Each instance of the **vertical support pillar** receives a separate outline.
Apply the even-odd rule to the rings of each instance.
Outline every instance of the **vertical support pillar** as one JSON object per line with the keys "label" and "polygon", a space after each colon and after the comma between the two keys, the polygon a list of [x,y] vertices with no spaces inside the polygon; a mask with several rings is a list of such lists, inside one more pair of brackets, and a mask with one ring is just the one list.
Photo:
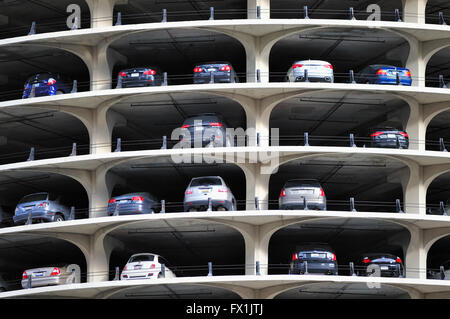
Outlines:
{"label": "vertical support pillar", "polygon": [[247,19],[256,19],[257,17],[257,8],[259,5],[261,14],[261,19],[270,19],[270,0],[247,0]]}
{"label": "vertical support pillar", "polygon": [[118,4],[127,4],[129,0],[85,0],[88,5],[90,11],[91,19],[91,28],[109,27],[113,25],[113,14],[114,6]]}
{"label": "vertical support pillar", "polygon": [[403,20],[404,22],[413,23],[425,23],[425,11],[428,0],[402,0],[403,10],[402,9],[403,15]]}
{"label": "vertical support pillar", "polygon": [[424,246],[424,241],[423,230],[419,229],[420,228],[414,226],[409,228],[411,237],[410,238],[409,244],[405,254],[405,258],[406,278],[411,278],[426,279],[427,261],[427,253]]}

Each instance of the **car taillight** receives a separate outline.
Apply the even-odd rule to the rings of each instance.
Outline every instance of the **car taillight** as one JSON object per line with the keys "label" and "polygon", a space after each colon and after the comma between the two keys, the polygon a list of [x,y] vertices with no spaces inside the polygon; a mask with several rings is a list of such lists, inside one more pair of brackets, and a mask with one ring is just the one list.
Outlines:
{"label": "car taillight", "polygon": [[297,253],[294,253],[292,257],[292,261],[298,260],[298,257]]}
{"label": "car taillight", "polygon": [[220,69],[220,71],[231,71],[231,66],[227,65],[226,66],[222,66]]}
{"label": "car taillight", "polygon": [[203,69],[199,67],[195,67],[194,69],[194,73],[198,73],[203,72]]}
{"label": "car taillight", "polygon": [[398,263],[402,263],[402,261],[398,256],[396,259],[397,264]]}
{"label": "car taillight", "polygon": [[56,80],[52,78],[50,78],[49,80],[48,78],[47,85],[51,86],[49,85],[52,85],[56,83]]}
{"label": "car taillight", "polygon": [[26,271],[24,271],[22,277],[22,279],[28,279],[28,275],[27,275]]}
{"label": "car taillight", "polygon": [[59,268],[55,267],[52,272],[51,275],[52,276],[57,276],[61,274],[61,272]]}
{"label": "car taillight", "polygon": [[189,128],[191,126],[189,125],[182,125],[182,128]]}
{"label": "car taillight", "polygon": [[376,132],[374,133],[373,133],[369,136],[373,137],[376,137],[381,135],[385,133],[383,132]]}
{"label": "car taillight", "polygon": [[366,256],[363,260],[363,263],[366,264],[371,262],[371,260],[367,257]]}
{"label": "car taillight", "polygon": [[285,197],[286,196],[285,189],[282,189],[281,194],[280,192],[280,197]]}
{"label": "car taillight", "polygon": [[49,204],[46,202],[42,202],[44,203],[41,203],[40,202],[39,207],[47,207]]}
{"label": "car taillight", "polygon": [[376,74],[379,75],[387,75],[387,71],[382,69],[379,69]]}
{"label": "car taillight", "polygon": [[119,72],[118,75],[122,77],[126,77],[127,75],[127,73],[123,72]]}
{"label": "car taillight", "polygon": [[399,134],[407,138],[409,137],[407,133],[405,132],[399,132]]}
{"label": "car taillight", "polygon": [[320,189],[320,196],[323,197],[325,196],[324,190],[321,188]]}
{"label": "car taillight", "polygon": [[155,269],[155,264],[152,264],[151,267],[153,269]]}
{"label": "car taillight", "polygon": [[117,201],[113,198],[112,198],[107,202],[110,204],[114,203]]}
{"label": "car taillight", "polygon": [[127,270],[127,266],[125,265],[123,269],[123,271],[126,271]]}
{"label": "car taillight", "polygon": [[331,259],[332,261],[336,261],[336,256],[333,252],[331,255]]}
{"label": "car taillight", "polygon": [[218,127],[223,127],[222,123],[214,122],[210,123],[209,122],[209,126]]}
{"label": "car taillight", "polygon": [[329,69],[333,70],[333,66],[329,64],[328,65],[324,65],[324,67]]}
{"label": "car taillight", "polygon": [[189,190],[185,192],[185,195],[189,195],[193,194],[193,191],[191,190]]}
{"label": "car taillight", "polygon": [[409,70],[405,72],[406,76],[411,77],[411,72]]}
{"label": "car taillight", "polygon": [[134,202],[139,201],[144,201],[144,198],[141,196],[134,196],[130,199]]}
{"label": "car taillight", "polygon": [[155,75],[156,73],[156,71],[154,70],[150,69],[148,70],[143,72],[144,75]]}
{"label": "car taillight", "polygon": [[301,68],[304,66],[301,64],[295,64],[291,67],[294,69],[297,68]]}

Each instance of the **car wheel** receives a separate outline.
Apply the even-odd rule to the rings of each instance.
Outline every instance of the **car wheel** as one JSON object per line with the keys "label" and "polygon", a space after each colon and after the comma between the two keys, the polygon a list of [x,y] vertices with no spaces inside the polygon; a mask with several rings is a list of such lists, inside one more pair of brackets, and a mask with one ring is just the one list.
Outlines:
{"label": "car wheel", "polygon": [[55,216],[54,221],[56,222],[63,221],[65,220],[63,216],[64,215],[58,214],[56,215]]}

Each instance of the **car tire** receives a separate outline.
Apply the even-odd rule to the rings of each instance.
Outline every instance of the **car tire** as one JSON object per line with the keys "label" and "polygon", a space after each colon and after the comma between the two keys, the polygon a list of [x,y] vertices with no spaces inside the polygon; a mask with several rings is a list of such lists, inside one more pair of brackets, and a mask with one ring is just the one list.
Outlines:
{"label": "car tire", "polygon": [[54,220],[56,222],[60,221],[64,221],[65,220],[63,215],[59,214],[56,214]]}

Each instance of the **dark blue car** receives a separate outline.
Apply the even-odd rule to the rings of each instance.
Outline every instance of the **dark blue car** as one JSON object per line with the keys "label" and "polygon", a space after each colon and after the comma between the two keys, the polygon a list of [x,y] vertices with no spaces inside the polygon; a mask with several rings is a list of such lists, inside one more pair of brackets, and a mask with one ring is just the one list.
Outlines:
{"label": "dark blue car", "polygon": [[73,81],[68,77],[57,74],[53,74],[48,72],[39,73],[29,77],[24,85],[24,89],[22,98],[24,99],[32,97],[46,96],[50,96],[68,93],[72,92],[73,85]]}
{"label": "dark blue car", "polygon": [[398,67],[386,65],[370,65],[362,70],[358,75],[356,79],[357,83],[370,84],[381,84],[400,85],[411,86],[412,82],[411,74],[409,69]]}

